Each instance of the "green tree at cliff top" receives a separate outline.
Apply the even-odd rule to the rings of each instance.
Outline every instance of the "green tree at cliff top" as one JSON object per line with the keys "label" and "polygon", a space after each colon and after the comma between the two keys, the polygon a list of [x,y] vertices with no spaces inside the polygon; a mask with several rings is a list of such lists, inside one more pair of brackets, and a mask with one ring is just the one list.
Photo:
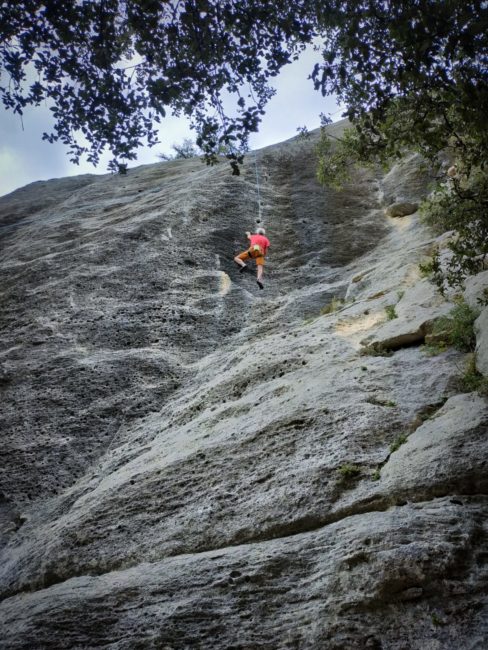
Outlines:
{"label": "green tree at cliff top", "polygon": [[[68,145],[73,161],[84,155],[96,164],[103,149],[111,149],[115,160],[131,160],[142,141],[155,142],[157,123],[168,113],[190,116],[198,133],[197,143],[211,161],[219,145],[245,148],[249,133],[257,129],[266,104],[273,93],[272,78],[310,42],[319,43],[313,81],[322,94],[334,93],[347,105],[347,114],[358,127],[360,148],[365,154],[411,143],[428,151],[439,146],[443,137],[442,124],[458,141],[468,165],[485,164],[487,95],[486,76],[488,27],[486,2],[417,0],[310,1],[208,0],[22,0],[0,3],[0,94],[5,107],[20,114],[26,106],[47,102],[54,116],[54,131],[43,136],[50,141],[60,140]],[[394,145],[388,138],[388,126],[394,122],[397,135]]]}
{"label": "green tree at cliff top", "polygon": [[313,75],[316,85],[325,93],[336,93],[347,106],[347,113],[353,126],[339,143],[333,143],[324,130],[319,147],[319,177],[323,182],[338,185],[346,178],[352,163],[389,163],[409,151],[418,151],[438,172],[443,158],[455,163],[454,174],[448,179],[443,175],[444,185],[424,207],[425,220],[439,231],[455,230],[455,234],[449,244],[450,256],[443,266],[435,255],[431,265],[434,279],[443,291],[447,285],[458,285],[466,275],[482,270],[488,258],[488,66],[488,2],[437,2],[417,0],[408,2],[377,2],[337,3],[335,24],[325,30],[324,62],[316,65]]}

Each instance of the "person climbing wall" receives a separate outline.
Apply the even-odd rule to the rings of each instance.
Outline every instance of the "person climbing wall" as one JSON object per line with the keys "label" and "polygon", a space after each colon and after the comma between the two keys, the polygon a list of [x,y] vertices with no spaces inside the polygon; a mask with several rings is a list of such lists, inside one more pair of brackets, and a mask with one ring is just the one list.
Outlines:
{"label": "person climbing wall", "polygon": [[246,271],[248,267],[244,260],[254,259],[257,269],[257,283],[260,289],[264,289],[264,285],[262,281],[264,268],[265,259],[270,243],[268,239],[265,235],[265,228],[257,228],[256,233],[252,235],[250,232],[246,232],[246,236],[250,241],[250,247],[245,251],[234,257],[234,261],[241,267],[240,272]]}

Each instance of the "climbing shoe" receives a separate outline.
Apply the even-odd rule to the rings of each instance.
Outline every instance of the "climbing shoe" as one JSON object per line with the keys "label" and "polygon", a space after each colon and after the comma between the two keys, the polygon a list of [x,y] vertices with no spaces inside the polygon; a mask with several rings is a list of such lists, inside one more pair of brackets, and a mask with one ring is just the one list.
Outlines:
{"label": "climbing shoe", "polygon": [[264,289],[264,284],[259,280],[257,280],[257,283],[260,289]]}
{"label": "climbing shoe", "polygon": [[248,268],[247,265],[245,265],[243,266],[239,269],[240,274],[241,273],[246,272]]}

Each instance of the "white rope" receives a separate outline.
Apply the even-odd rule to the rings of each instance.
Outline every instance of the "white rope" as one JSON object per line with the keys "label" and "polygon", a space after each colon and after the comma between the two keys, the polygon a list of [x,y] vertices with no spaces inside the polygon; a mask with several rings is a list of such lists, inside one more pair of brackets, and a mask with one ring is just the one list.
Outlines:
{"label": "white rope", "polygon": [[257,153],[255,150],[254,155],[255,170],[256,176],[257,193],[258,203],[258,216],[260,220],[262,215],[261,200],[260,191],[259,178],[257,160]]}

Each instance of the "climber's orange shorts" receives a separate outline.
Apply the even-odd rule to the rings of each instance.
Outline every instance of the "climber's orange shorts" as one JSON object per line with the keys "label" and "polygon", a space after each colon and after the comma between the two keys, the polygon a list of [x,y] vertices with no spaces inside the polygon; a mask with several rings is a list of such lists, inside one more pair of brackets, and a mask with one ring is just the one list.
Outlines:
{"label": "climber's orange shorts", "polygon": [[265,264],[265,260],[264,256],[260,255],[254,258],[250,250],[247,250],[237,256],[240,259],[244,261],[250,258],[254,259],[257,265],[263,265]]}

